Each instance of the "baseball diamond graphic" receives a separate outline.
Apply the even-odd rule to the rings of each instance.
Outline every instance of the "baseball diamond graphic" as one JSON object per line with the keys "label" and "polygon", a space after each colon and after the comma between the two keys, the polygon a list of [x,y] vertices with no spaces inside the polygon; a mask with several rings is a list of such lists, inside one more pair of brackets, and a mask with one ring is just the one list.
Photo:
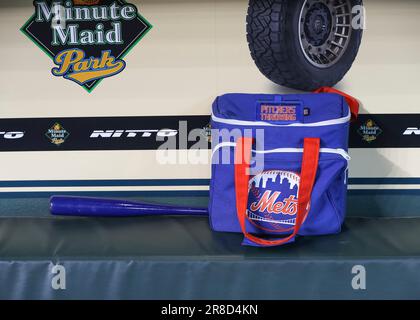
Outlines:
{"label": "baseball diamond graphic", "polygon": [[[96,66],[98,77],[91,77],[84,81],[77,81],[68,75],[72,72],[80,78],[81,74],[74,65],[63,75],[65,79],[69,79],[74,81],[90,92],[106,77],[113,76],[124,70],[125,64],[123,59],[132,49],[150,30],[152,26],[146,19],[139,14],[136,7],[122,0],[82,0],[64,1],[39,0],[34,1],[35,13],[20,30],[51,58],[55,64],[64,60],[63,56],[68,51],[68,57],[75,58],[78,52],[81,59],[80,66],[84,63]],[[52,3],[64,5],[67,13],[73,10],[81,10],[73,12],[70,19],[63,20],[67,28],[61,30],[61,37],[66,40],[63,45],[57,31],[53,26],[53,21],[50,17],[54,15]],[[124,6],[131,6],[132,14],[131,19],[123,19],[122,13],[118,19],[115,15],[119,7],[121,13]],[[112,14],[108,14],[107,19],[96,19],[94,8],[103,15],[107,15],[107,10],[114,10]],[[113,62],[120,64],[117,71],[113,72],[106,70],[111,68],[107,66]],[[82,33],[89,43],[82,43]],[[77,44],[72,42],[72,37],[77,38]],[[107,41],[107,32],[113,35],[108,34],[109,41]],[[96,74],[90,70],[90,74]],[[47,14],[51,10],[51,15]]]}

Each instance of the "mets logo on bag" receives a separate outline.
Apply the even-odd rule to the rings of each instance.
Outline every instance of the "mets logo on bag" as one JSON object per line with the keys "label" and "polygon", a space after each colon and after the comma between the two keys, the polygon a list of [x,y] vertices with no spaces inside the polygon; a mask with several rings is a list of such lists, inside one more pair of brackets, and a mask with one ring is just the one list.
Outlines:
{"label": "mets logo on bag", "polygon": [[124,58],[128,53],[143,37],[152,27],[148,21],[140,15],[136,6],[121,0],[34,0],[35,13],[20,30],[27,36],[53,60],[54,66],[51,71],[54,76],[63,78],[74,82],[91,92],[103,79],[117,75],[125,69],[126,65]]}
{"label": "mets logo on bag", "polygon": [[300,180],[300,175],[294,172],[279,170],[264,171],[250,179],[249,186],[248,208],[247,213],[248,220],[257,227],[263,230],[271,232],[284,232],[293,230],[296,220],[296,216],[298,208],[298,196]]}

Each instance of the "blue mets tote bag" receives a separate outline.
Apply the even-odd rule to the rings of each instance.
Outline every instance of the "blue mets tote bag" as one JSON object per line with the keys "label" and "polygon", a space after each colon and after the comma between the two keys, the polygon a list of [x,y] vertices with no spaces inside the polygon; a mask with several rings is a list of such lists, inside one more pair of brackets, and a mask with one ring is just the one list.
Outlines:
{"label": "blue mets tote bag", "polygon": [[348,139],[349,125],[352,115],[357,116],[359,105],[356,99],[332,88],[322,88],[316,93],[287,95],[243,94],[229,94],[218,97],[213,104],[212,117],[212,173],[209,208],[211,226],[215,231],[230,232],[241,232],[244,236],[244,244],[255,246],[277,246],[294,241],[296,236],[334,234],[340,232],[345,215],[346,207],[348,156]]}

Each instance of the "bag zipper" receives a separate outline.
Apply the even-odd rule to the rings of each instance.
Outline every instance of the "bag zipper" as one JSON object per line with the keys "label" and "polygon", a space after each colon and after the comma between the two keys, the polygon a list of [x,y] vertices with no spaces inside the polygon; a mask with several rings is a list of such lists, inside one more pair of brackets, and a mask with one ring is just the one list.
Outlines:
{"label": "bag zipper", "polygon": [[260,121],[249,121],[243,120],[229,119],[221,118],[216,116],[212,113],[211,117],[214,122],[223,123],[230,125],[241,126],[258,126],[281,127],[315,127],[335,125],[347,123],[351,120],[351,113],[349,109],[348,115],[344,117],[335,119],[311,123],[294,123],[286,125],[276,124]]}
{"label": "bag zipper", "polygon": [[[303,148],[276,148],[278,149],[264,150],[252,150],[252,152],[260,154],[282,153],[303,153]],[[320,149],[320,153],[336,154],[341,156],[346,160],[350,162],[351,158],[347,152],[343,149],[321,148]],[[235,147],[237,143],[231,142],[223,142],[217,145],[216,145],[212,152],[212,158],[214,154],[214,153],[220,149],[220,148],[227,147]]]}

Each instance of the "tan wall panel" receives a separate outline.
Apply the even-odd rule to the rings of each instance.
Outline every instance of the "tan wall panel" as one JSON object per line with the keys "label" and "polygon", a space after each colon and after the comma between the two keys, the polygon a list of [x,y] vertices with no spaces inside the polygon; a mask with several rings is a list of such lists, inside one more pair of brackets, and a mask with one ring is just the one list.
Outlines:
{"label": "tan wall panel", "polygon": [[[29,117],[179,115],[194,115],[209,114],[211,103],[216,95],[228,92],[245,92],[286,93],[292,91],[275,85],[260,74],[249,55],[245,34],[246,0],[193,0],[185,1],[135,0],[140,12],[154,27],[126,58],[127,68],[119,75],[106,79],[90,94],[74,83],[51,75],[52,61],[18,30],[34,12],[31,1],[16,1],[16,5],[0,4],[0,61],[2,65],[0,73],[0,118]],[[351,93],[363,101],[362,113],[419,113],[420,83],[420,62],[419,58],[420,46],[420,1],[367,0],[367,28],[359,56],[353,68],[338,87]],[[152,151],[109,151],[105,152],[81,152],[5,153],[0,155],[0,167],[9,169],[0,171],[0,180],[51,179],[145,179],[209,178],[209,165],[171,167],[158,165]],[[357,177],[401,177],[420,176],[416,158],[420,152],[416,149],[354,150],[350,176]]]}

